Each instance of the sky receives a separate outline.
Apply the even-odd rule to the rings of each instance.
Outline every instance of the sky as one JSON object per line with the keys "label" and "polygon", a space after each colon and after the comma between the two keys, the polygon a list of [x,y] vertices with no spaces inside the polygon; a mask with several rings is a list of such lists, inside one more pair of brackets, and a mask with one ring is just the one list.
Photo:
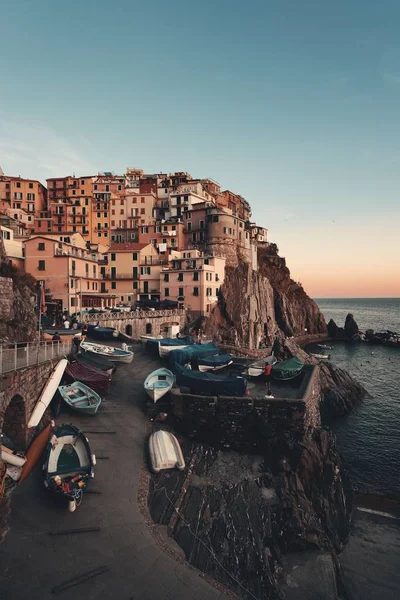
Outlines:
{"label": "sky", "polygon": [[44,0],[0,0],[1,30],[0,47],[0,165],[5,173],[44,180],[48,177],[93,174],[105,170],[120,173],[133,166],[149,172],[187,171],[195,177],[212,177],[224,187],[242,195],[252,204],[254,220],[269,229],[269,240],[276,242],[296,281],[300,281],[312,297],[400,297],[400,40],[399,36],[400,4],[397,0],[246,0],[161,1],[155,0],[94,0],[59,2]]}

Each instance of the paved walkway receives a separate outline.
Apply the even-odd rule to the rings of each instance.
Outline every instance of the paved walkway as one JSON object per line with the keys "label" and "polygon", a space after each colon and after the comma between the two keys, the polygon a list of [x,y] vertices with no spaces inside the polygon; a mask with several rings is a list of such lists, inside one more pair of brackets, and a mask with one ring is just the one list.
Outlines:
{"label": "paved walkway", "polygon": [[[81,507],[74,513],[55,507],[43,485],[39,468],[13,493],[9,533],[0,548],[0,600],[53,600],[58,596],[64,600],[149,600],[153,599],[180,600],[223,600],[227,598],[199,576],[197,572],[176,561],[160,549],[144,522],[137,503],[139,477],[144,458],[146,421],[142,408],[144,404],[143,379],[158,365],[137,351],[131,365],[118,366],[111,389],[98,414],[94,417],[65,413],[58,418],[58,422],[73,422],[87,431],[116,431],[116,434],[87,434],[92,448],[97,456],[109,456],[108,460],[98,460],[95,472],[96,478],[89,488],[102,494],[85,494]],[[109,571],[68,590],[55,594],[51,591],[53,587],[102,565],[108,566]],[[49,531],[89,526],[102,528],[100,532],[74,535],[50,536]]]}

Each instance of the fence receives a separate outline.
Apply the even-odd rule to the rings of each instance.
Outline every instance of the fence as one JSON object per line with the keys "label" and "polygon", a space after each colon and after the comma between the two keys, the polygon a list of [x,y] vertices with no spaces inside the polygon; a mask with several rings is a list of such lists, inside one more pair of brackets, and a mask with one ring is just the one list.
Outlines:
{"label": "fence", "polygon": [[181,316],[186,314],[185,309],[163,309],[159,310],[155,309],[142,310],[142,308],[127,312],[116,312],[106,311],[99,313],[86,313],[82,315],[82,319],[88,323],[94,323],[111,320],[120,320],[125,321],[140,318],[150,318],[168,317]]}
{"label": "fence", "polygon": [[71,352],[72,344],[70,341],[61,341],[57,342],[48,341],[44,342],[20,342],[13,344],[6,344],[0,345],[0,375],[6,373],[38,364],[67,355]]}

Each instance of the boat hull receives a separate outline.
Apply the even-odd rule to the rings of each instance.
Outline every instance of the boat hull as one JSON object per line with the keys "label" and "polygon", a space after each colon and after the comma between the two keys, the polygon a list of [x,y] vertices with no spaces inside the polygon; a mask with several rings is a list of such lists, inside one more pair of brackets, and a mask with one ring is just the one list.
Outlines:
{"label": "boat hull", "polygon": [[271,366],[276,365],[277,361],[276,357],[271,355],[262,360],[254,362],[248,366],[247,373],[248,377],[258,377],[263,374],[265,369],[265,365],[269,365]]}
{"label": "boat hull", "polygon": [[73,410],[82,414],[95,415],[97,412],[101,404],[101,397],[92,389],[81,382],[78,381],[74,383],[66,386],[59,386],[58,390],[65,403]]}
{"label": "boat hull", "polygon": [[26,479],[40,459],[44,452],[48,443],[51,431],[51,424],[49,424],[37,435],[31,443],[27,451],[26,456],[26,462],[22,470],[21,475],[19,479],[18,484],[20,484]]}
{"label": "boat hull", "polygon": [[213,372],[221,370],[229,366],[234,362],[231,360],[225,364],[216,366],[204,365],[198,364],[198,368],[200,372],[206,372],[211,371]]}
{"label": "boat hull", "polygon": [[170,352],[176,350],[183,350],[183,349],[187,348],[187,345],[177,346],[163,346],[159,343],[159,356],[162,358],[167,358]]}
{"label": "boat hull", "polygon": [[85,342],[82,342],[80,346],[80,350],[83,354],[87,354],[89,356],[98,356],[111,362],[129,364],[132,362],[134,354],[132,351],[127,351],[114,348],[110,346],[104,346],[97,344],[93,344]]}
{"label": "boat hull", "polygon": [[180,470],[184,470],[185,464],[181,448],[177,439],[172,433],[164,431],[158,431],[150,436],[149,443],[149,449],[151,465],[153,472],[158,473],[160,470],[178,468]]}
{"label": "boat hull", "polygon": [[38,425],[45,411],[49,405],[60,383],[61,379],[68,364],[68,359],[61,359],[54,369],[45,385],[32,413],[28,422],[28,428],[34,427]]}
{"label": "boat hull", "polygon": [[2,461],[10,465],[19,467],[23,467],[26,462],[26,457],[17,455],[13,453],[13,451],[6,447],[2,445],[1,448],[1,454],[0,454]]}
{"label": "boat hull", "polygon": [[[61,339],[59,340],[62,342],[72,342],[74,338],[81,338],[82,334],[80,331],[76,330],[69,330],[69,331],[66,335],[62,332],[58,331],[58,335],[59,334]],[[42,336],[43,334],[43,339],[46,341],[52,341],[53,337],[56,332],[51,332],[44,330]]]}
{"label": "boat hull", "polygon": [[162,338],[162,336],[155,336],[147,335],[143,335],[139,337],[142,344],[146,344],[148,340],[161,340]]}
{"label": "boat hull", "polygon": [[144,388],[146,393],[153,401],[155,403],[167,394],[171,389],[174,383],[174,376],[172,372],[167,369],[159,369],[149,374],[144,383]]}

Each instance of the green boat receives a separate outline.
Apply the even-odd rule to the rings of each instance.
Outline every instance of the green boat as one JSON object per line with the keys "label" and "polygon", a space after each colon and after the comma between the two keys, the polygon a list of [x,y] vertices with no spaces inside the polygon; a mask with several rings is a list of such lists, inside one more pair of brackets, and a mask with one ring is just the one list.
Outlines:
{"label": "green boat", "polygon": [[274,379],[284,380],[288,380],[293,379],[299,375],[303,369],[304,363],[300,361],[297,357],[293,357],[285,361],[279,362],[272,366],[272,375]]}
{"label": "green boat", "polygon": [[77,381],[72,384],[58,387],[58,389],[65,403],[74,410],[81,413],[95,415],[101,403],[101,398],[95,391],[81,382]]}

